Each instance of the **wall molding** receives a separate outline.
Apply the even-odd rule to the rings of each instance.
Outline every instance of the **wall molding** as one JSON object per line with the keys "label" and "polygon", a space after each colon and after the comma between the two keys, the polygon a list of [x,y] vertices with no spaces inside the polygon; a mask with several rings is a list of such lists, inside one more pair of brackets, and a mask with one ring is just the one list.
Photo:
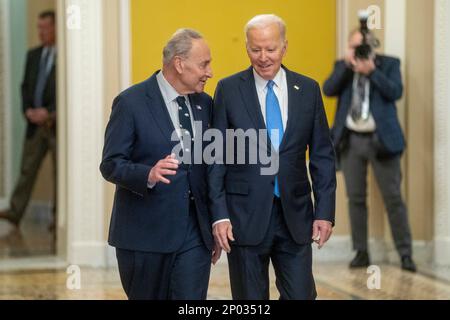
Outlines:
{"label": "wall molding", "polygon": [[98,168],[100,162],[103,145],[104,113],[104,82],[103,39],[104,35],[103,20],[103,9],[104,1],[80,0],[67,0],[63,2],[64,8],[73,5],[80,9],[81,23],[79,29],[66,29],[65,40],[65,47],[66,59],[64,68],[67,85],[65,89],[66,103],[66,129],[67,149],[66,168],[67,172],[66,179],[67,190],[65,195],[67,203],[67,261],[71,264],[95,266],[103,266],[107,263],[104,248],[105,239],[104,224],[104,184]]}
{"label": "wall molding", "polygon": [[11,159],[12,152],[11,133],[12,129],[11,122],[11,108],[12,104],[11,93],[11,66],[10,52],[9,48],[11,48],[10,41],[10,21],[9,17],[10,5],[10,0],[0,0],[0,46],[7,49],[0,51],[0,102],[4,105],[3,116],[1,127],[3,131],[0,136],[4,142],[2,145],[5,150],[1,150],[4,158],[0,162],[3,166],[2,171],[2,184],[3,194],[0,194],[0,209],[5,209],[9,207],[9,199],[11,191],[12,171],[12,157]]}

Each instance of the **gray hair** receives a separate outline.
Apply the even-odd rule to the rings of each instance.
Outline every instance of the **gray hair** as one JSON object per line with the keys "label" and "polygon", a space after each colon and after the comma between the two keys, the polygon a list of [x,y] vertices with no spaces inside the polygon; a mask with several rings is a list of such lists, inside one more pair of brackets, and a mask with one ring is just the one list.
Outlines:
{"label": "gray hair", "polygon": [[272,24],[277,24],[279,27],[281,37],[283,41],[286,39],[286,25],[284,21],[280,17],[273,14],[261,14],[263,15],[258,15],[252,18],[246,25],[244,30],[245,32],[247,42],[248,40],[248,33],[251,29],[258,28],[264,28]]}
{"label": "gray hair", "polygon": [[203,38],[201,34],[193,29],[184,28],[182,29],[178,29],[172,36],[167,43],[163,50],[163,65],[166,65],[170,63],[172,59],[176,56],[181,56],[179,57],[187,58],[192,47],[192,40],[197,39],[201,39]]}

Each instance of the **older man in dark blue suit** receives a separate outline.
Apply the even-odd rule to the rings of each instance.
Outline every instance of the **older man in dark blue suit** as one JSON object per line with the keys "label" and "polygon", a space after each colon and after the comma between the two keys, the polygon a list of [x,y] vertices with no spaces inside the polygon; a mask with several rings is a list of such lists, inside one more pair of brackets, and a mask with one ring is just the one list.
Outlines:
{"label": "older man in dark blue suit", "polygon": [[[114,101],[110,120],[106,130],[103,158],[100,168],[105,179],[115,184],[116,189],[108,242],[116,248],[119,270],[124,289],[129,299],[206,299],[211,263],[216,261],[218,257],[211,257],[213,246],[211,223],[207,207],[207,192],[206,167],[205,163],[179,162],[172,153],[181,143],[183,160],[192,158],[193,144],[200,143],[202,134],[209,127],[212,99],[202,91],[206,82],[212,76],[210,51],[204,39],[194,30],[182,29],[177,31],[164,48],[163,69],[157,72],[147,80],[124,91]],[[179,137],[181,141],[173,141],[172,136]]]}
{"label": "older man in dark blue suit", "polygon": [[[352,233],[353,247],[357,252],[349,267],[367,267],[370,263],[367,242],[367,230],[366,179],[368,162],[372,166],[385,203],[395,244],[402,261],[402,268],[414,272],[416,268],[412,258],[411,237],[406,208],[401,195],[401,180],[400,157],[405,147],[405,140],[399,123],[395,101],[401,98],[403,91],[399,60],[392,57],[372,54],[366,59],[355,59],[355,48],[362,44],[364,38],[358,29],[350,34],[348,49],[345,58],[336,62],[333,72],[323,87],[325,95],[339,97],[338,106],[332,131],[333,140],[346,183]],[[368,33],[367,41],[371,46],[375,43],[373,33]]]}
{"label": "older man in dark blue suit", "polygon": [[[312,270],[312,243],[315,239],[321,248],[328,239],[334,223],[335,205],[335,160],[326,117],[323,106],[319,85],[313,80],[289,70],[281,64],[287,48],[284,21],[274,15],[261,15],[253,18],[246,26],[247,51],[252,67],[220,81],[216,90],[213,114],[213,127],[224,133],[229,129],[240,130],[267,130],[258,141],[248,140],[243,149],[233,150],[235,158],[244,155],[248,158],[253,150],[262,149],[264,154],[271,153],[273,160],[278,159],[280,169],[270,173],[263,170],[266,166],[260,159],[254,163],[217,162],[211,169],[209,177],[211,208],[214,223],[213,232],[215,239],[228,254],[228,258],[232,293],[234,299],[269,299],[269,261],[273,264],[277,278],[276,283],[281,299],[315,299],[316,293]],[[307,168],[307,149],[309,153],[309,165],[315,202],[313,206]],[[227,157],[230,150],[230,140],[226,140]],[[259,146],[252,149],[255,143]]]}

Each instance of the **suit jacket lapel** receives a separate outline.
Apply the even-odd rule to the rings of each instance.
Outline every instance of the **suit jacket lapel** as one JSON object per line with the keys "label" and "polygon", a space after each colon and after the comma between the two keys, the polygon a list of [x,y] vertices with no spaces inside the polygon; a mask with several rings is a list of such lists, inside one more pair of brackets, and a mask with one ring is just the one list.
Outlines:
{"label": "suit jacket lapel", "polygon": [[206,113],[205,112],[202,107],[198,101],[197,96],[196,94],[191,94],[188,96],[193,116],[194,124],[193,130],[197,130],[197,127],[195,126],[195,122],[201,121],[201,131],[199,132],[195,131],[195,136],[197,137],[201,136],[204,131],[208,128],[209,122],[207,118],[205,118]]}
{"label": "suit jacket lapel", "polygon": [[303,108],[301,108],[303,92],[302,84],[295,77],[293,73],[289,70],[286,67],[282,66],[286,73],[287,86],[288,98],[288,118],[286,126],[279,150],[281,152],[285,146],[289,138],[292,133],[293,128],[296,124],[299,125],[294,119],[299,119],[297,113]]}
{"label": "suit jacket lapel", "polygon": [[257,93],[252,68],[251,66],[245,73],[241,80],[243,80],[240,86],[241,95],[245,103],[245,106],[249,115],[253,122],[255,128],[259,130],[260,129],[266,129]]}
{"label": "suit jacket lapel", "polygon": [[168,111],[159,88],[156,78],[156,72],[149,80],[148,78],[147,90],[148,106],[151,113],[152,113],[156,123],[165,137],[167,138],[171,145],[175,145],[177,141],[172,141],[171,138],[172,134],[175,130]]}
{"label": "suit jacket lapel", "polygon": [[194,121],[203,121],[202,114],[202,108],[199,104],[196,98],[196,95],[194,94],[190,94],[188,95],[191,108],[194,119]]}

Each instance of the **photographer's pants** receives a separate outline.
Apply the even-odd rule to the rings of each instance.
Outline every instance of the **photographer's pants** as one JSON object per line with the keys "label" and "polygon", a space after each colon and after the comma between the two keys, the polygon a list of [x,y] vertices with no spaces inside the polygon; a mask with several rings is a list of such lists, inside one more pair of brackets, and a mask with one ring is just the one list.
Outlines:
{"label": "photographer's pants", "polygon": [[387,211],[392,234],[395,244],[397,250],[401,256],[408,255],[412,255],[411,240],[411,234],[408,219],[407,209],[401,195],[401,179],[400,156],[396,156],[380,159],[376,157],[376,148],[374,147],[372,134],[359,134],[353,132],[349,134],[348,148],[343,151],[341,161],[346,185],[350,217],[353,246],[354,250],[366,251],[368,248],[367,206],[366,202],[367,194],[367,172],[368,164],[371,164]]}
{"label": "photographer's pants", "polygon": [[[56,183],[56,139],[54,129],[41,126],[34,132],[33,136],[25,138],[23,150],[20,175],[17,183],[11,197],[9,214],[14,221],[19,222],[22,218],[29,202],[39,169],[48,151],[51,151],[53,166],[53,178]],[[54,187],[56,190],[56,186],[54,183]]]}

